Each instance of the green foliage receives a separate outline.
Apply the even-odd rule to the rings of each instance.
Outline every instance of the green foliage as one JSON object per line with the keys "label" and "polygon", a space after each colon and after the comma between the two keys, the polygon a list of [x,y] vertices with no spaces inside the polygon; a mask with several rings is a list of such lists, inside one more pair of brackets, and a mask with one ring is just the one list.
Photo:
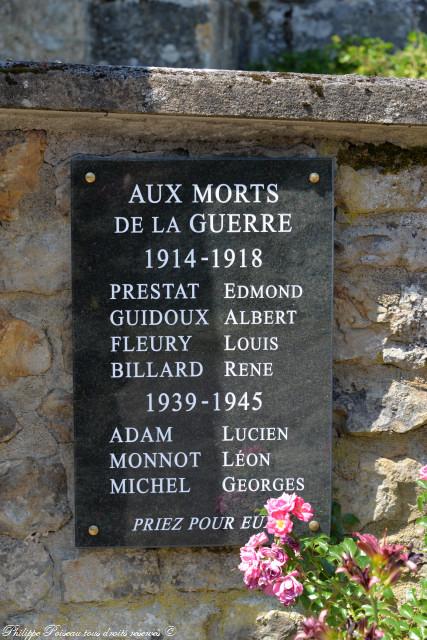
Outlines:
{"label": "green foliage", "polygon": [[341,565],[345,556],[350,557],[357,566],[371,575],[379,574],[375,559],[370,558],[361,550],[353,539],[345,538],[339,545],[332,545],[328,536],[320,535],[315,537],[305,537],[300,539],[301,551],[300,565],[304,576],[304,593],[299,599],[306,615],[319,617],[322,611],[327,612],[326,621],[330,630],[329,634],[308,637],[322,638],[334,640],[374,638],[378,636],[365,635],[355,629],[352,635],[348,634],[349,621],[359,622],[365,620],[368,627],[372,625],[383,632],[383,640],[427,640],[427,580],[421,580],[418,590],[412,589],[408,591],[404,605],[397,602],[393,591],[385,578],[368,588],[344,573],[337,572]]}
{"label": "green foliage", "polygon": [[[244,572],[245,584],[251,589],[258,589],[278,598],[285,606],[299,605],[305,618],[294,640],[427,640],[427,579],[421,578],[415,588],[408,589],[405,597],[397,601],[394,590],[398,583],[416,576],[425,557],[410,546],[390,543],[385,537],[381,541],[371,534],[349,533],[359,522],[352,514],[343,514],[340,505],[334,501],[332,509],[332,536],[324,534],[299,535],[293,527],[292,516],[307,523],[314,514],[309,503],[297,504],[298,497],[285,493],[277,499],[268,500],[264,508],[258,510],[260,514],[268,516],[266,530],[274,535],[273,542],[264,532],[253,536],[241,550],[241,563],[238,568]],[[417,503],[421,516],[416,523],[426,528],[425,543],[427,540],[427,465],[421,469],[417,484],[421,490]]]}
{"label": "green foliage", "polygon": [[379,38],[370,38],[352,37],[343,39],[336,35],[331,38],[331,43],[320,49],[314,49],[301,52],[289,52],[283,54],[266,65],[257,69],[273,71],[324,74],[357,74],[369,76],[388,76],[418,78],[427,78],[427,34],[420,32],[411,32],[408,36],[406,45],[401,49],[395,49],[394,45]]}
{"label": "green foliage", "polygon": [[[399,578],[403,566],[398,557],[401,552],[392,545],[373,547],[369,554],[369,543],[366,549],[350,537],[346,538],[344,520],[349,518],[349,524],[353,524],[352,515],[342,516],[339,504],[334,503],[332,513],[333,526],[335,530],[334,538],[323,535],[299,538],[300,550],[298,557],[304,580],[304,591],[299,600],[307,614],[318,620],[324,615],[325,629],[316,633],[299,634],[297,638],[317,638],[322,640],[367,639],[380,637],[384,640],[427,640],[427,579],[421,579],[418,589],[409,589],[404,603],[398,603],[391,587]],[[427,505],[427,480],[417,480],[422,492],[418,499],[418,509],[424,513]],[[416,521],[422,526],[427,527],[427,516],[422,516]],[[401,558],[411,559],[411,554],[403,554]],[[393,564],[400,570],[393,575]],[[365,631],[359,628],[358,624],[366,625]],[[341,538],[339,544],[332,544],[337,538]],[[375,635],[375,630],[383,635]],[[361,577],[370,578],[369,582]],[[427,544],[427,533],[424,540]]]}

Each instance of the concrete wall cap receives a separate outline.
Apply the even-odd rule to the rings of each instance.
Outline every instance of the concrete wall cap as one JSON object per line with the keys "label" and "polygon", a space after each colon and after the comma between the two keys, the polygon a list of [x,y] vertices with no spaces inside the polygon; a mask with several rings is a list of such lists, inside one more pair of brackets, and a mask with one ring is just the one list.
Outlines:
{"label": "concrete wall cap", "polygon": [[134,67],[8,61],[0,63],[0,109],[36,110],[141,114],[174,115],[316,122],[338,122],[397,125],[426,125],[427,81],[414,79],[369,77],[353,75],[337,76],[266,72],[178,69],[154,67]]}

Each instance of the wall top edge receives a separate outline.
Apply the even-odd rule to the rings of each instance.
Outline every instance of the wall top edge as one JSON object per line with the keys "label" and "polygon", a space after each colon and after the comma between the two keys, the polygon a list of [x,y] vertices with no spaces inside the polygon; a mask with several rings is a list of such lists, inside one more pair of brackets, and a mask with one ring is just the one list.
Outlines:
{"label": "wall top edge", "polygon": [[0,109],[45,110],[49,111],[86,112],[199,116],[318,122],[340,122],[395,125],[427,125],[427,81],[414,79],[369,77],[350,75],[340,76],[267,72],[88,65],[42,62],[0,61]]}

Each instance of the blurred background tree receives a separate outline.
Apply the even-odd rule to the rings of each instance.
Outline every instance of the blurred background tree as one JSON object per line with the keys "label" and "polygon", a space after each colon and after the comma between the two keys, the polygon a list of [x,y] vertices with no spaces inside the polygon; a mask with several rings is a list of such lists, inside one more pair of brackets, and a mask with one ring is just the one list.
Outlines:
{"label": "blurred background tree", "polygon": [[294,71],[341,73],[345,72],[425,77],[425,62],[427,22],[427,0],[37,0],[0,0],[0,59],[51,61],[98,64],[232,69],[247,69],[259,64],[264,68]]}
{"label": "blurred background tree", "polygon": [[412,32],[408,34],[406,45],[402,48],[396,48],[391,42],[387,42],[377,37],[371,37],[363,38],[355,36],[344,38],[336,35],[332,37],[330,43],[321,48],[307,50],[300,52],[286,52],[275,58],[265,65],[255,65],[258,70],[307,73],[346,74],[359,74],[369,76],[388,76],[418,78],[427,78],[427,34],[420,32]]}

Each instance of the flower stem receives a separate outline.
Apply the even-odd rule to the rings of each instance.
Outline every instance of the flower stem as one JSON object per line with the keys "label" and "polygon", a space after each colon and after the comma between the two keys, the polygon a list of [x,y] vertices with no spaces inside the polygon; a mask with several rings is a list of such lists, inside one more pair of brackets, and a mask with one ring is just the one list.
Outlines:
{"label": "flower stem", "polygon": [[379,625],[378,611],[377,602],[375,595],[372,591],[370,595],[370,599],[372,606],[374,615],[374,619],[377,626]]}

